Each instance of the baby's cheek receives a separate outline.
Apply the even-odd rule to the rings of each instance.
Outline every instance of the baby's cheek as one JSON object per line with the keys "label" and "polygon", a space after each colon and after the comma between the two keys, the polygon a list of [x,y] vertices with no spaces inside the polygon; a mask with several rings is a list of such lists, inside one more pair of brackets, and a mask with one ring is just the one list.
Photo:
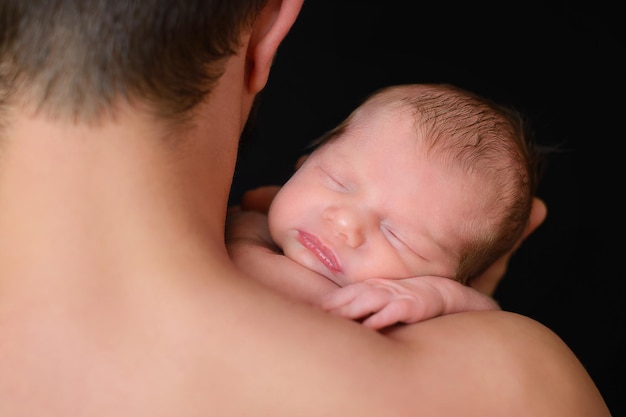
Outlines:
{"label": "baby's cheek", "polygon": [[318,267],[318,261],[312,252],[303,247],[294,236],[288,236],[283,242],[282,249],[285,256],[308,269],[321,273]]}
{"label": "baby's cheek", "polygon": [[352,262],[355,266],[355,270],[350,273],[358,276],[357,280],[361,281],[372,278],[397,279],[402,279],[412,277],[417,275],[417,265],[411,265],[396,251],[391,248],[387,245],[381,245],[377,247],[373,247],[357,261],[353,259]]}
{"label": "baby's cheek", "polygon": [[282,212],[279,206],[275,206],[273,205],[270,209],[268,216],[268,227],[270,235],[273,241],[280,247],[281,247],[285,244],[286,232],[285,233],[288,220]]}

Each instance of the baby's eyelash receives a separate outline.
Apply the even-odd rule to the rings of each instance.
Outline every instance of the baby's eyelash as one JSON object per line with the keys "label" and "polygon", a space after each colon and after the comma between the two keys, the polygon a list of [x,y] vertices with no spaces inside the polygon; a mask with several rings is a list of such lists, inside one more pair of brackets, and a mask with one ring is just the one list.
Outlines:
{"label": "baby's eyelash", "polygon": [[391,229],[386,225],[381,223],[380,227],[382,228],[380,229],[385,229],[386,232],[384,232],[386,236],[391,236],[395,241],[399,243],[413,253],[423,259],[428,260],[428,259],[423,256],[420,252],[415,251],[415,249],[405,241],[402,237],[398,235]]}
{"label": "baby's eyelash", "polygon": [[345,189],[347,188],[344,183],[343,183],[333,175],[328,172],[329,171],[323,170],[324,174],[325,173],[329,180],[337,186],[343,189]]}
{"label": "baby's eyelash", "polygon": [[381,224],[381,228],[382,228],[387,232],[386,234],[390,235],[396,240],[402,243],[403,243],[401,239],[396,235],[393,230],[386,225],[385,224]]}
{"label": "baby's eyelash", "polygon": [[383,229],[386,231],[384,232],[386,236],[390,236],[397,242],[406,248],[410,251],[423,258],[423,256],[418,253],[410,246],[403,240],[403,238],[398,235],[388,226],[384,224],[381,224],[381,229]]}

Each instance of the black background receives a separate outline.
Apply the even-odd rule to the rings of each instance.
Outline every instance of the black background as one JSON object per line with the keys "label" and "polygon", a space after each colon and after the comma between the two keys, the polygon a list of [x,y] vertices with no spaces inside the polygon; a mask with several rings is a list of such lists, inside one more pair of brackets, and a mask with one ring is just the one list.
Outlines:
{"label": "black background", "polygon": [[563,1],[514,3],[506,2],[447,2],[348,0],[307,0],[298,21],[279,50],[268,85],[262,95],[250,131],[244,136],[230,202],[237,203],[244,189],[284,182],[292,172],[293,163],[309,142],[338,123],[373,90],[390,84],[447,81],[515,106],[530,117],[538,143],[560,147],[550,158],[538,193],[548,205],[548,219],[516,253],[495,295],[503,309],[532,317],[556,332],[575,352],[598,386],[615,417],[626,416],[625,363],[626,310],[624,296],[624,212],[621,208],[623,186],[624,104],[624,44],[616,7],[597,2],[581,3]]}

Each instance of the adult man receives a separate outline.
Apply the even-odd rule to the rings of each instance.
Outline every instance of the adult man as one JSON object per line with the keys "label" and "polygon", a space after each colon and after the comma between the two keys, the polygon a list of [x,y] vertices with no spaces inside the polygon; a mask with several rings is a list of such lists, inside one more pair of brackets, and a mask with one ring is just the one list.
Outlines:
{"label": "adult man", "polygon": [[88,415],[93,416],[182,415],[186,416],[403,415],[609,415],[586,372],[557,337],[533,321],[503,312],[470,313],[447,316],[380,334],[346,320],[334,318],[271,293],[239,273],[228,258],[223,239],[227,200],[236,158],[237,143],[256,94],[265,86],[274,54],[299,13],[303,0],[233,1],[93,0],[80,2],[3,0],[0,4],[0,83],[0,271],[0,416]]}

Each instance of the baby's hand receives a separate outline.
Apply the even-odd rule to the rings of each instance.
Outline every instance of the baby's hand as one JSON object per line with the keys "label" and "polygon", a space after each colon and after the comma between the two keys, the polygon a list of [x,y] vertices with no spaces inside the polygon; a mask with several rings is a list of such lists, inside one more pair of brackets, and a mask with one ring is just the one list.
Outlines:
{"label": "baby's hand", "polygon": [[255,211],[267,214],[271,203],[281,187],[274,185],[265,185],[245,192],[242,197],[241,206],[242,209],[248,211]]}
{"label": "baby's hand", "polygon": [[467,286],[461,284],[451,279],[432,276],[411,278],[395,280],[391,279],[370,279],[349,285],[331,292],[323,297],[320,303],[321,308],[330,313],[355,320],[362,320],[362,324],[375,329],[380,329],[398,323],[414,323],[438,316],[466,311],[487,310],[500,310],[495,300]]}
{"label": "baby's hand", "polygon": [[267,215],[253,211],[246,211],[242,210],[237,207],[234,207],[229,210],[227,217],[225,233],[225,240],[229,254],[232,260],[237,264],[241,255],[248,253],[251,247],[256,247],[269,249],[273,252],[279,252],[270,236],[267,224]]}

